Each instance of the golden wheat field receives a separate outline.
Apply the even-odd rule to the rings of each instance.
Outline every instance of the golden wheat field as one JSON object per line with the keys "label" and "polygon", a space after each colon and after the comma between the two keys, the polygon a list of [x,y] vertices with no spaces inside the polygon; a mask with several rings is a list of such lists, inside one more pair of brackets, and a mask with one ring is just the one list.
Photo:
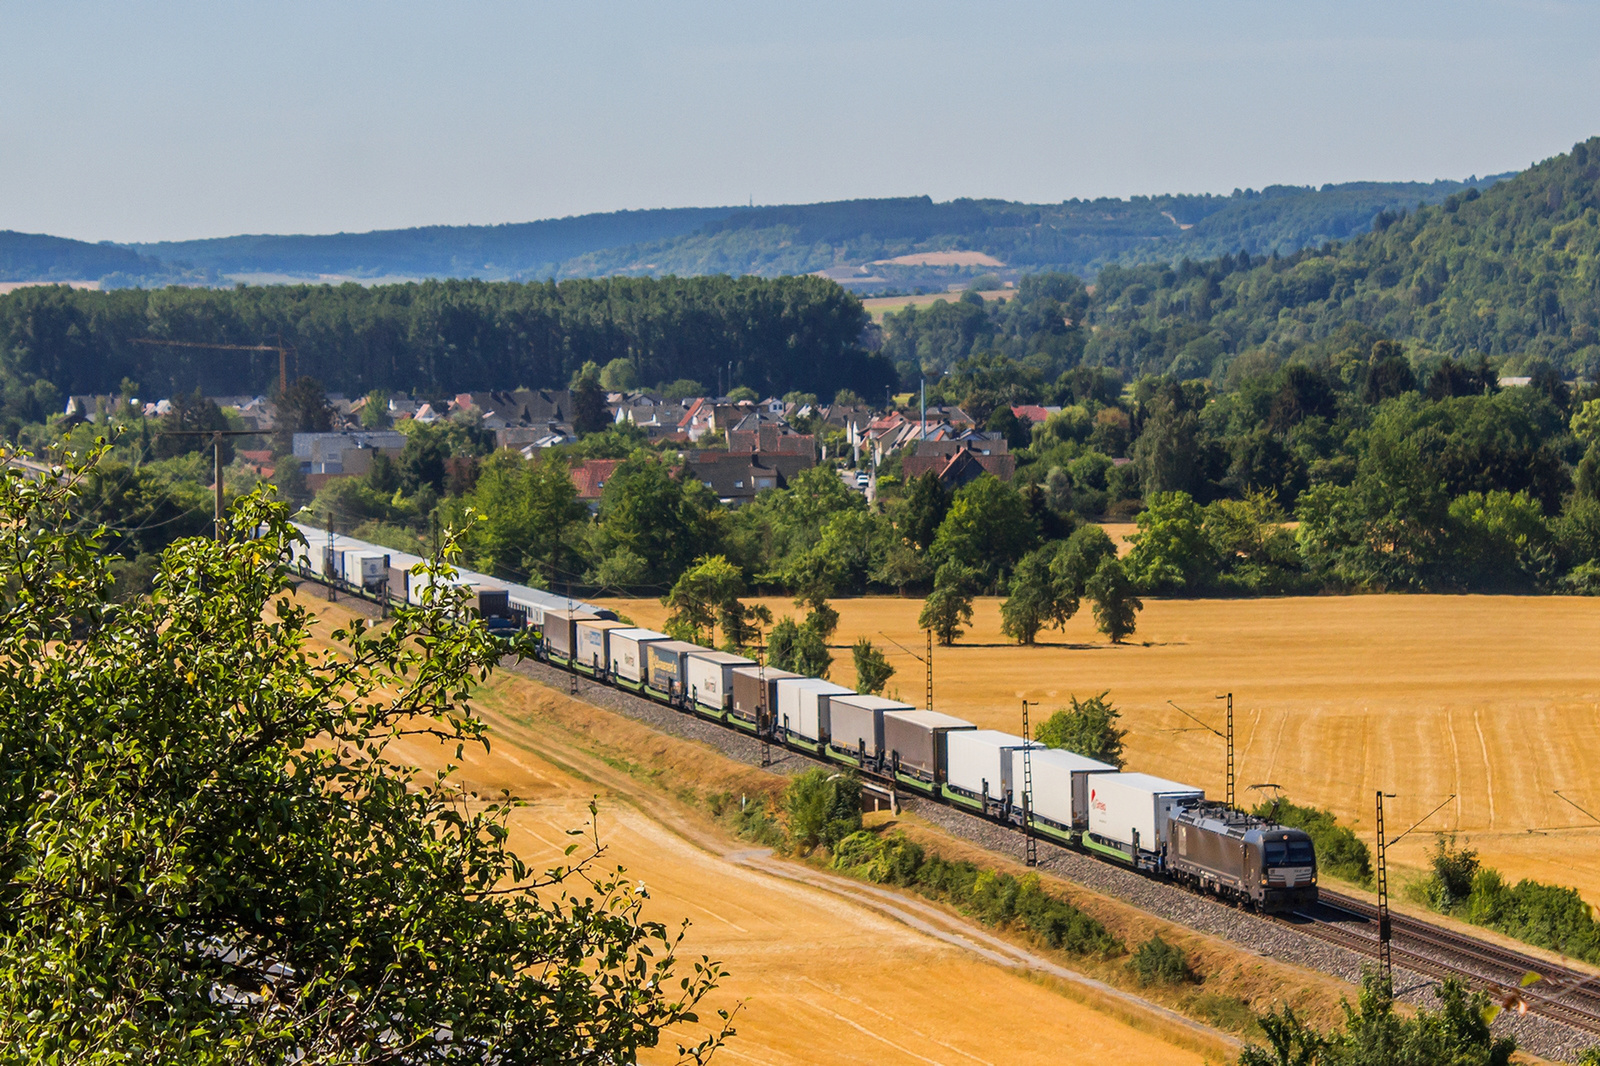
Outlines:
{"label": "golden wheat field", "polygon": [[[873,1062],[888,1064],[1087,1064],[1107,1061],[1194,1064],[1223,1061],[1229,1045],[1132,1012],[1109,1013],[853,901],[781,875],[798,864],[776,863],[619,769],[618,751],[708,790],[779,789],[783,779],[728,762],[704,748],[595,709],[522,677],[502,673],[476,700],[494,730],[492,749],[470,749],[454,780],[486,796],[508,792],[529,803],[510,816],[510,846],[537,866],[560,862],[571,829],[586,825],[590,800],[598,797],[605,865],[622,865],[649,893],[646,915],[675,929],[686,918],[692,923],[682,954],[691,961],[703,954],[723,962],[729,973],[701,1013],[737,1008],[737,1036],[716,1061],[787,1066]],[[454,754],[428,738],[406,738],[396,743],[393,754],[424,767],[441,766]],[[694,1042],[705,1029],[697,1025],[672,1034],[640,1061],[674,1062],[676,1041]],[[313,603],[324,619],[339,622],[349,616],[342,607]],[[597,758],[584,739],[599,739],[613,758]]]}
{"label": "golden wheat field", "polygon": [[[1125,717],[1129,767],[1201,786],[1220,797],[1224,782],[1224,742],[1175,709],[1173,703],[1220,730],[1225,722],[1219,693],[1234,692],[1241,800],[1264,794],[1243,791],[1248,784],[1277,783],[1294,800],[1331,808],[1370,839],[1376,789],[1396,794],[1385,813],[1391,837],[1445,804],[1390,854],[1398,864],[1421,868],[1433,843],[1432,830],[1457,832],[1504,874],[1575,886],[1593,903],[1600,903],[1600,820],[1600,771],[1600,600],[1558,597],[1364,596],[1237,600],[1150,600],[1128,645],[1111,646],[1095,631],[1087,608],[1039,647],[1016,647],[999,634],[999,600],[977,600],[973,627],[955,647],[935,649],[935,705],[984,726],[1019,732],[1022,699],[1041,701],[1035,716],[1062,706],[1069,697],[1108,692]],[[923,633],[915,627],[921,601],[885,597],[835,601],[841,615],[832,679],[853,683],[848,643],[863,634],[884,647],[898,670],[889,691],[919,706],[924,699]],[[667,613],[654,599],[616,602],[617,608],[642,624],[659,625]],[[795,612],[788,600],[767,600],[776,616]]]}

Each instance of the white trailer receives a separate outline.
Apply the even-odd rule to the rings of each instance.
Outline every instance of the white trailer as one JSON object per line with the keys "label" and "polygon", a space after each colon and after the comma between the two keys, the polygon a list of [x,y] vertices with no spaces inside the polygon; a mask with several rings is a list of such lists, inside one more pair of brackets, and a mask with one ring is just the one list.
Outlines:
{"label": "white trailer", "polygon": [[829,697],[829,744],[837,750],[854,756],[864,750],[867,759],[874,759],[881,753],[883,744],[883,715],[886,711],[913,710],[911,705],[868,694],[837,694]]}
{"label": "white trailer", "polygon": [[1123,849],[1135,849],[1139,852],[1159,854],[1170,841],[1172,821],[1180,811],[1205,797],[1202,789],[1140,773],[1094,774],[1089,781],[1089,831],[1092,836]]}
{"label": "white trailer", "polygon": [[609,668],[610,654],[608,635],[610,630],[630,628],[626,623],[596,618],[581,618],[574,623],[575,649],[573,656],[575,663],[597,672]]}
{"label": "white trailer", "polygon": [[946,755],[946,785],[966,796],[1001,802],[1008,800],[1020,802],[1021,777],[1012,775],[1012,753],[1024,747],[1041,748],[1039,744],[1000,730],[952,730],[945,735]]}
{"label": "white trailer", "polygon": [[[1118,772],[1117,767],[1074,753],[1059,749],[1035,749],[1030,752],[1032,787],[1030,810],[1034,817],[1047,820],[1066,830],[1080,830],[1087,827],[1089,806],[1088,794],[1091,775],[1113,774]],[[1022,749],[1012,751],[1012,779],[1018,791],[1013,801],[1020,806],[1022,799],[1021,792],[1024,770]]]}
{"label": "white trailer", "polygon": [[853,690],[821,678],[784,678],[777,683],[777,726],[810,741],[825,742],[829,735],[829,702],[831,697],[855,695]]}
{"label": "white trailer", "polygon": [[635,684],[643,684],[646,680],[646,649],[650,643],[671,640],[666,634],[635,627],[609,630],[608,639],[611,658],[610,668],[614,677]]}
{"label": "white trailer", "polygon": [[376,592],[387,583],[390,564],[390,553],[345,551],[343,559],[343,576],[346,581],[368,591]]}
{"label": "white trailer", "polygon": [[738,667],[755,665],[753,660],[727,652],[707,650],[698,650],[686,654],[686,685],[693,701],[704,708],[719,712],[732,709],[733,671]]}

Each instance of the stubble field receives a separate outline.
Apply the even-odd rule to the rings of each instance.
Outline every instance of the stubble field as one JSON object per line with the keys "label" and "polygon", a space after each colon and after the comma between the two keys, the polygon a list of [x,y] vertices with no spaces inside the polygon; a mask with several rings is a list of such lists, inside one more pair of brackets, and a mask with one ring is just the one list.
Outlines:
{"label": "stubble field", "polygon": [[[1021,700],[1041,701],[1034,715],[1048,714],[1069,700],[1106,691],[1125,716],[1129,768],[1202,786],[1220,798],[1224,783],[1223,743],[1171,704],[1221,730],[1224,720],[1219,693],[1234,692],[1241,799],[1265,794],[1243,791],[1248,784],[1277,783],[1295,801],[1330,808],[1370,840],[1376,789],[1397,794],[1385,809],[1391,836],[1445,804],[1390,854],[1401,866],[1424,868],[1435,830],[1457,833],[1511,879],[1527,877],[1578,888],[1591,903],[1600,904],[1600,820],[1600,771],[1600,601],[1565,597],[1369,596],[1220,601],[1148,601],[1129,645],[1111,646],[1095,630],[1087,608],[1038,647],[1018,647],[1001,637],[997,599],[977,600],[973,626],[954,648],[935,648],[935,705],[983,726],[1019,732]],[[835,601],[841,616],[832,679],[848,686],[855,680],[847,645],[861,635],[884,647],[898,671],[889,692],[920,706],[924,699],[923,634],[915,625],[921,601],[882,597]],[[659,626],[667,613],[656,600],[625,600],[613,605],[642,625]],[[776,617],[797,612],[788,600],[767,600]]]}

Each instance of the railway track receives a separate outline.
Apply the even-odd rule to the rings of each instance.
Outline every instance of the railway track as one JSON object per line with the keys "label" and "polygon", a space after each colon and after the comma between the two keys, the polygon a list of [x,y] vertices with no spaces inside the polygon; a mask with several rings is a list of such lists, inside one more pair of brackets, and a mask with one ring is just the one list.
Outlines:
{"label": "railway track", "polygon": [[[1396,965],[1427,977],[1460,979],[1475,988],[1482,988],[1510,1009],[1535,1014],[1587,1033],[1600,1035],[1600,977],[1571,969],[1411,917],[1391,912],[1391,952]],[[1376,959],[1378,951],[1377,908],[1370,903],[1324,889],[1317,904],[1276,919],[1314,937]],[[1523,988],[1523,981],[1532,973],[1540,979]]]}
{"label": "railway track", "polygon": [[[1396,965],[1425,977],[1462,980],[1470,987],[1485,990],[1510,1010],[1533,1014],[1583,1033],[1600,1036],[1600,976],[1573,970],[1531,955],[1451,931],[1418,919],[1391,912],[1391,953]],[[1315,938],[1376,960],[1378,953],[1377,908],[1363,900],[1321,889],[1318,903],[1288,915],[1262,916]],[[893,803],[896,790],[893,781],[879,781],[866,771],[862,784],[885,808]],[[346,594],[371,602],[365,594],[346,588]],[[1523,981],[1532,973],[1540,979],[1524,988]],[[994,822],[1019,834],[1023,831],[1012,824]],[[318,577],[305,575],[312,583],[325,584]],[[817,756],[797,750],[791,753],[810,758]]]}

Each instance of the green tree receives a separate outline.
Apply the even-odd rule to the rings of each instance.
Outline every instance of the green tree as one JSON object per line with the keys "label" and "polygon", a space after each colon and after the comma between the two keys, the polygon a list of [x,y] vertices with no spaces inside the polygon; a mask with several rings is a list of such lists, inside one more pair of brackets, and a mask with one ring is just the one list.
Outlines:
{"label": "green tree", "polygon": [[721,972],[714,963],[680,960],[677,936],[642,915],[645,895],[621,870],[605,870],[595,843],[532,868],[506,844],[515,802],[477,803],[446,775],[418,772],[393,743],[415,734],[443,741],[446,750],[487,743],[486,728],[462,695],[493,671],[503,651],[447,585],[379,628],[360,618],[331,633],[286,593],[286,558],[297,536],[282,506],[256,495],[237,502],[229,525],[259,536],[184,539],[167,548],[151,596],[114,604],[103,548],[76,518],[76,478],[32,480],[10,467],[0,474],[2,525],[29,535],[0,538],[0,650],[5,707],[0,733],[0,1037],[18,1062],[342,1063],[407,1059],[449,1030],[451,1058],[468,1063],[629,1061],[693,1015]]}
{"label": "green tree", "polygon": [[949,510],[951,502],[950,494],[931,471],[912,480],[909,494],[895,517],[896,527],[903,539],[920,551],[925,552],[931,549],[940,526]]}
{"label": "green tree", "polygon": [[775,624],[768,638],[767,664],[777,669],[786,670],[805,676],[825,679],[831,666],[832,657],[820,632],[807,621],[798,625],[792,617],[786,616]]}
{"label": "green tree", "polygon": [[818,767],[797,776],[785,789],[784,804],[790,848],[799,854],[807,854],[820,846],[832,849],[844,838],[861,829],[860,780],[850,771],[833,771]]}
{"label": "green tree", "polygon": [[274,453],[280,457],[292,454],[293,434],[308,432],[326,432],[331,430],[333,411],[327,402],[323,383],[311,377],[303,376],[289,384],[287,393],[274,397],[275,412],[272,439]]}
{"label": "green tree", "polygon": [[889,663],[885,655],[867,637],[859,637],[852,647],[857,691],[879,696],[896,669]]}
{"label": "green tree", "polygon": [[601,370],[599,380],[602,388],[609,392],[628,392],[636,389],[638,381],[636,368],[632,362],[624,357],[610,360]]}
{"label": "green tree", "polygon": [[592,362],[586,362],[575,374],[569,386],[572,400],[572,423],[575,431],[580,437],[606,430],[613,422],[606,405],[606,391],[601,382],[599,368]]}
{"label": "green tree", "polygon": [[374,389],[366,394],[366,401],[360,409],[360,420],[363,427],[369,429],[381,429],[389,427],[392,423],[392,418],[388,407],[389,397],[388,391],[381,389]]}
{"label": "green tree", "polygon": [[665,631],[677,639],[699,644],[707,642],[714,626],[721,626],[724,647],[738,652],[756,642],[758,624],[770,624],[770,611],[763,605],[747,606],[739,599],[747,592],[743,574],[722,555],[701,557],[679,577],[668,596],[662,598],[662,603],[673,610],[665,625]]}
{"label": "green tree", "polygon": [[1126,565],[1128,576],[1141,590],[1156,591],[1200,590],[1204,588],[1217,569],[1212,546],[1204,533],[1204,510],[1185,492],[1156,493],[1147,498],[1147,509],[1136,517],[1137,532],[1133,535]]}
{"label": "green tree", "polygon": [[624,551],[645,565],[642,583],[668,589],[691,561],[714,548],[712,512],[716,501],[697,480],[675,477],[673,470],[656,455],[641,450],[617,467],[603,488],[595,546],[602,561]]}
{"label": "green tree", "polygon": [[1037,727],[1033,738],[1048,747],[1064,749],[1121,768],[1123,764],[1123,740],[1127,731],[1116,727],[1121,713],[1107,700],[1108,692],[1103,692],[1082,702],[1075,696],[1071,697],[1072,708],[1058,710]]}
{"label": "green tree", "polygon": [[[589,512],[579,499],[565,461],[557,455],[534,462],[525,461],[517,452],[506,449],[494,453],[482,461],[474,488],[465,496],[442,505],[442,519],[466,530],[461,539],[465,551],[476,567],[510,580],[534,580],[546,584],[562,580],[578,566],[576,547]],[[468,524],[468,511],[478,518]]]}
{"label": "green tree", "polygon": [[1002,633],[1024,645],[1035,644],[1038,631],[1048,625],[1061,626],[1077,608],[1076,597],[1070,600],[1070,610],[1052,574],[1052,563],[1064,547],[1061,541],[1030,553],[1021,560],[1009,583],[1009,595],[1001,605]]}
{"label": "green tree", "polygon": [[954,562],[946,562],[937,572],[934,588],[926,599],[918,620],[918,627],[932,630],[941,644],[950,646],[963,634],[965,626],[970,625],[973,615],[973,598],[977,575],[973,570]]}
{"label": "green tree", "polygon": [[[212,438],[204,435],[212,431],[230,429],[229,423],[216,403],[206,398],[198,388],[191,394],[179,393],[171,398],[170,412],[160,420],[160,428],[154,444],[154,455],[158,460],[201,451],[211,455]],[[221,462],[226,465],[232,462],[234,453],[232,441],[224,436],[221,440]]]}
{"label": "green tree", "polygon": [[1093,602],[1097,627],[1116,644],[1135,631],[1137,613],[1143,606],[1120,561],[1114,557],[1107,557],[1101,561],[1086,588],[1086,593]]}
{"label": "green tree", "polygon": [[932,553],[941,562],[952,561],[972,570],[989,584],[1008,571],[1037,544],[1038,531],[1022,497],[1012,486],[989,474],[985,474],[956,492],[950,508],[935,536]]}

